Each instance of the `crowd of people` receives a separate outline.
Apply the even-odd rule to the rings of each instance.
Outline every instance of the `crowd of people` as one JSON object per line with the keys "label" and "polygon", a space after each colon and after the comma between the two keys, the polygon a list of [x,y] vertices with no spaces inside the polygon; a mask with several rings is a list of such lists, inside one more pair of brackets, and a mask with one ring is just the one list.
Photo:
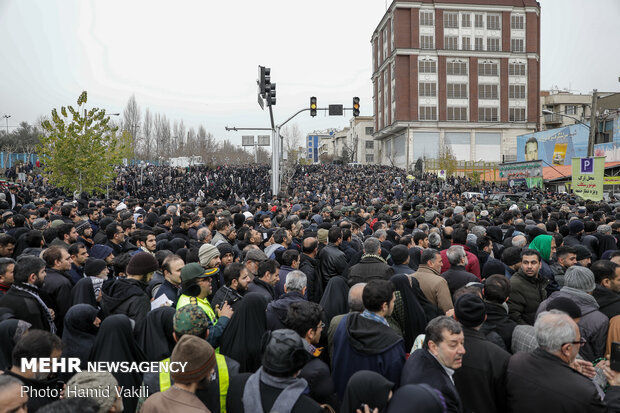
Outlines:
{"label": "crowd of people", "polygon": [[[620,203],[583,201],[568,194],[519,189],[520,199],[498,198],[493,195],[519,191],[494,183],[423,174],[414,178],[402,169],[382,166],[299,165],[283,193],[270,194],[268,166],[173,169],[121,167],[107,198],[82,194],[68,196],[31,170],[25,183],[0,194],[0,412],[268,412],[288,413],[311,412],[613,412],[620,411],[620,375],[613,344],[620,341]],[[82,372],[47,372],[23,359],[77,359]],[[100,362],[150,363],[156,370],[94,371],[87,366]]]}

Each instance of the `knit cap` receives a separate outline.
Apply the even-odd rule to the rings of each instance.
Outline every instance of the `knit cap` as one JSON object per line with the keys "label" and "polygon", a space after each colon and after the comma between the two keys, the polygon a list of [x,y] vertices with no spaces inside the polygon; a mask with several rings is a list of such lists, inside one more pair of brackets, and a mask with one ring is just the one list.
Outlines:
{"label": "knit cap", "polygon": [[171,362],[176,362],[187,363],[182,371],[172,372],[170,374],[175,383],[187,384],[199,382],[209,375],[216,363],[214,349],[205,339],[190,335],[184,335],[176,344],[171,355]]}
{"label": "knit cap", "polygon": [[586,292],[592,292],[595,288],[595,280],[594,275],[591,270],[585,267],[575,265],[567,269],[565,275],[564,280],[565,278],[564,284],[566,287],[570,287],[576,289]]}
{"label": "knit cap", "polygon": [[88,228],[90,228],[90,224],[85,220],[83,220],[76,224],[75,225],[76,230],[78,233],[78,234],[82,235],[84,231]]}
{"label": "knit cap", "polygon": [[48,223],[48,221],[44,218],[39,218],[35,219],[32,225],[33,229],[38,230],[43,230],[46,226]]}
{"label": "knit cap", "polygon": [[113,251],[111,247],[107,245],[97,244],[96,244],[90,249],[89,254],[89,256],[94,258],[103,259],[107,258]]}
{"label": "knit cap", "polygon": [[112,407],[116,399],[116,387],[118,383],[114,376],[109,372],[102,371],[96,372],[83,371],[74,375],[69,381],[67,385],[72,391],[66,393],[67,398],[77,397],[81,394],[89,394],[89,398],[93,399],[99,406],[98,413],[104,413],[109,411]]}
{"label": "knit cap", "polygon": [[581,311],[579,307],[573,300],[566,297],[558,297],[550,300],[546,308],[547,311],[552,310],[559,310],[564,312],[568,314],[573,319],[582,317]]}
{"label": "knit cap", "polygon": [[155,271],[159,269],[159,265],[157,259],[152,255],[148,253],[144,252],[139,252],[132,257],[129,262],[126,269],[126,273],[133,276],[144,275]]}
{"label": "knit cap", "polygon": [[84,274],[89,277],[96,277],[105,269],[107,265],[105,261],[103,260],[89,257],[86,262],[84,268]]}
{"label": "knit cap", "polygon": [[173,321],[173,328],[177,336],[186,335],[192,335],[200,337],[204,337],[208,328],[209,321],[205,312],[198,305],[188,304],[178,309],[175,313]]}
{"label": "knit cap", "polygon": [[454,307],[456,319],[465,327],[476,327],[484,323],[486,313],[485,304],[479,296],[472,294],[465,294],[457,299]]}
{"label": "knit cap", "polygon": [[203,244],[199,250],[199,261],[202,266],[206,267],[213,258],[220,256],[220,251],[214,245],[208,244]]}
{"label": "knit cap", "polygon": [[576,234],[583,230],[584,229],[584,225],[582,221],[578,220],[574,220],[569,223],[569,229],[571,234]]}
{"label": "knit cap", "polygon": [[328,230],[326,229],[319,229],[317,233],[317,238],[320,243],[327,243],[328,239]]}
{"label": "knit cap", "polygon": [[578,245],[575,247],[576,253],[576,258],[578,261],[592,257],[590,250],[586,247],[582,245]]}

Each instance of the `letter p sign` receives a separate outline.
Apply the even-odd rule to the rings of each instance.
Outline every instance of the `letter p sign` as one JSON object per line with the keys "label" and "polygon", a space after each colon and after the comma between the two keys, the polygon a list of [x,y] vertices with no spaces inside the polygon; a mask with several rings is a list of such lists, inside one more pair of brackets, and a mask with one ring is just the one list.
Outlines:
{"label": "letter p sign", "polygon": [[581,158],[580,169],[581,174],[593,174],[594,170],[594,158]]}

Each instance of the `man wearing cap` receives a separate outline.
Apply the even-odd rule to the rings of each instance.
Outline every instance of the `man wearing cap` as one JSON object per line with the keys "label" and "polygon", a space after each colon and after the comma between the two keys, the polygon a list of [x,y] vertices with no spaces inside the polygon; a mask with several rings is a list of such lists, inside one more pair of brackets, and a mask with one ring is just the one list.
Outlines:
{"label": "man wearing cap", "polygon": [[269,259],[264,253],[264,252],[257,248],[251,248],[245,253],[244,264],[248,272],[251,279],[253,279],[257,276],[258,272],[259,264]]}
{"label": "man wearing cap", "polygon": [[465,294],[455,301],[454,316],[463,326],[465,352],[461,368],[455,371],[453,377],[455,384],[463,403],[464,407],[471,411],[491,413],[495,412],[506,411],[505,398],[505,375],[510,357],[509,353],[488,340],[480,330],[486,319],[485,304],[481,298],[473,294]]}
{"label": "man wearing cap", "polygon": [[174,383],[170,388],[163,392],[159,392],[148,398],[140,411],[146,413],[166,413],[181,411],[189,413],[200,412],[210,412],[196,395],[196,390],[206,388],[211,380],[211,376],[216,366],[215,352],[212,346],[204,340],[192,335],[184,335],[176,344],[170,358],[171,362],[187,363],[182,371],[173,371],[170,375]]}
{"label": "man wearing cap", "polygon": [[581,238],[585,228],[583,222],[577,219],[573,219],[568,225],[570,233],[568,236],[564,237],[564,245],[574,247],[581,246]]}
{"label": "man wearing cap", "polygon": [[111,283],[105,284],[103,290],[102,308],[107,315],[116,314],[125,314],[130,318],[137,322],[143,320],[150,310],[150,298],[145,291],[152,276],[153,272],[159,269],[158,261],[150,254],[143,252],[139,252],[132,257],[126,268],[127,278],[118,278]]}
{"label": "man wearing cap", "polygon": [[581,311],[581,317],[578,323],[582,338],[586,341],[579,351],[580,355],[585,359],[589,361],[593,361],[605,355],[606,338],[609,325],[609,320],[604,314],[599,311],[599,306],[592,294],[596,286],[594,274],[588,268],[577,266],[572,266],[565,272],[565,283],[561,290],[554,293],[546,300],[541,303],[538,309],[538,313],[545,311],[550,301],[561,297],[568,298],[578,305]]}
{"label": "man wearing cap", "polygon": [[[220,252],[217,247],[211,244],[203,244],[199,250],[199,262],[203,269],[208,271],[214,269],[218,269],[221,263],[220,256]],[[213,280],[213,293],[219,289],[224,283],[218,271],[213,274],[217,274]]]}
{"label": "man wearing cap", "polygon": [[213,277],[220,271],[216,268],[209,269],[205,270],[199,263],[189,263],[181,269],[182,294],[179,298],[176,306],[177,310],[189,304],[198,305],[206,314],[209,319],[210,326],[209,329],[210,332],[208,340],[215,348],[219,347],[222,335],[233,313],[232,307],[225,301],[221,308],[217,307],[213,309],[207,298],[208,296],[212,295],[212,283]]}
{"label": "man wearing cap", "polygon": [[305,393],[308,386],[307,380],[298,377],[298,373],[310,358],[299,335],[292,330],[285,329],[272,332],[267,336],[261,368],[255,374],[241,374],[231,378],[227,401],[227,412],[232,413],[246,413],[250,411],[259,411],[256,406],[261,406],[263,412],[316,413],[321,413],[325,410]]}

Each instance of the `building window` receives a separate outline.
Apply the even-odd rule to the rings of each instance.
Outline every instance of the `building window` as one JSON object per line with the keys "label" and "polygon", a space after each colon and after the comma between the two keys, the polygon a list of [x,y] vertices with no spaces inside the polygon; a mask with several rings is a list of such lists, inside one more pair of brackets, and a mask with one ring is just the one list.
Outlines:
{"label": "building window", "polygon": [[487,16],[487,30],[499,30],[501,29],[500,22],[500,15],[490,14],[488,15]]}
{"label": "building window", "polygon": [[422,73],[436,73],[436,61],[426,60],[421,60],[419,63],[419,72]]}
{"label": "building window", "polygon": [[481,76],[498,76],[498,65],[497,63],[487,62],[483,62],[479,64],[478,69],[478,75]]}
{"label": "building window", "polygon": [[373,127],[366,127],[365,130],[365,134],[368,135],[372,135],[373,133]]}
{"label": "building window", "polygon": [[500,39],[498,38],[487,38],[487,51],[500,51]]}
{"label": "building window", "polygon": [[437,118],[437,108],[434,106],[420,106],[420,117],[419,115],[420,120],[436,120]]}
{"label": "building window", "polygon": [[447,120],[452,121],[466,121],[468,120],[467,115],[467,107],[447,107]]}
{"label": "building window", "polygon": [[365,141],[365,149],[374,149],[374,141],[372,140],[369,140]]}
{"label": "building window", "polygon": [[498,108],[479,107],[478,111],[479,115],[479,119],[477,119],[481,122],[497,122],[498,120]]}
{"label": "building window", "polygon": [[471,41],[470,37],[463,37],[462,40],[462,50],[471,50]]}
{"label": "building window", "polygon": [[577,113],[577,106],[573,105],[565,105],[565,114],[570,115],[576,115]]}
{"label": "building window", "polygon": [[525,63],[510,63],[509,66],[509,75],[512,76],[525,76],[526,74],[526,67]]}
{"label": "building window", "polygon": [[420,14],[420,25],[423,26],[434,26],[434,13],[431,11],[421,11]]}
{"label": "building window", "polygon": [[524,16],[522,15],[511,15],[511,29],[519,30],[523,30],[524,28]]}
{"label": "building window", "polygon": [[444,13],[444,28],[458,28],[458,13],[454,12],[448,12]]}
{"label": "building window", "polygon": [[512,99],[524,99],[526,98],[525,85],[509,85],[509,98]]}
{"label": "building window", "polygon": [[434,36],[432,35],[422,35],[421,38],[421,48],[424,49],[434,49]]}
{"label": "building window", "polygon": [[524,39],[511,39],[511,48],[512,52],[524,52]]}
{"label": "building window", "polygon": [[387,32],[387,28],[383,30],[383,58],[384,60],[387,59],[388,55],[388,45]]}
{"label": "building window", "polygon": [[449,50],[458,50],[458,36],[445,36],[444,39],[444,49]]}
{"label": "building window", "polygon": [[484,16],[481,14],[476,14],[475,17],[475,27],[478,28],[484,28]]}
{"label": "building window", "polygon": [[479,37],[476,37],[475,40],[475,50],[478,51],[482,51],[484,50],[483,43],[484,39]]}
{"label": "building window", "polygon": [[447,74],[450,75],[467,75],[467,65],[465,62],[457,61],[448,61],[447,64]]}
{"label": "building window", "polygon": [[498,85],[480,84],[479,87],[479,99],[482,100],[491,100],[498,99]]}
{"label": "building window", "polygon": [[372,154],[367,154],[365,155],[366,163],[373,163],[374,161],[374,155]]}
{"label": "building window", "polygon": [[467,99],[467,84],[455,83],[447,83],[447,99]]}
{"label": "building window", "polygon": [[469,14],[462,14],[461,25],[464,28],[470,28],[471,26],[471,15]]}
{"label": "building window", "polygon": [[525,108],[509,108],[509,121],[512,122],[522,122],[526,120],[525,115]]}
{"label": "building window", "polygon": [[436,84],[434,83],[419,83],[419,96],[424,97],[436,97]]}

